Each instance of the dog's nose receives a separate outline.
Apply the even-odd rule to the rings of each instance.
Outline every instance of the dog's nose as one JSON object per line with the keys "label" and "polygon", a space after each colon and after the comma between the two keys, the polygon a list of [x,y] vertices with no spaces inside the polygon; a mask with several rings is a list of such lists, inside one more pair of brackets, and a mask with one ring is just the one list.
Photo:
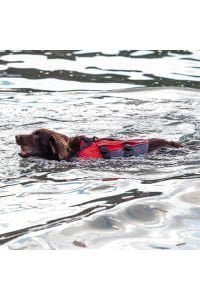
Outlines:
{"label": "dog's nose", "polygon": [[21,135],[16,135],[15,138],[17,144],[20,144],[21,140]]}

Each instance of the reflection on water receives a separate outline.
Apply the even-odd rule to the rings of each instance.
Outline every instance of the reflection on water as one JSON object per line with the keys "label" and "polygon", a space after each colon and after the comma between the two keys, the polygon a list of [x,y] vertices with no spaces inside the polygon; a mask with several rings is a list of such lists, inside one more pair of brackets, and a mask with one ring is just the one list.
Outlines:
{"label": "reflection on water", "polygon": [[171,86],[200,88],[199,77],[199,70],[200,66],[199,51],[155,51],[119,51],[115,53],[92,52],[76,51],[30,51],[0,51],[0,67],[1,77],[0,86],[6,89],[14,88],[26,91],[34,90],[41,91],[43,90],[48,91],[85,90],[121,88],[130,86],[143,87],[156,87]]}
{"label": "reflection on water", "polygon": [[[200,205],[199,191],[200,165],[199,155],[200,145],[199,65],[200,59],[200,51],[119,51],[115,53],[76,51],[0,51],[0,134],[1,142],[0,197],[0,240],[1,248],[18,249],[93,249],[101,248],[112,249],[126,248],[147,249],[200,249],[199,229]],[[127,138],[132,137],[159,137],[181,141],[185,148],[177,149],[162,149],[141,157],[111,160],[62,162],[49,161],[33,158],[23,159],[18,156],[18,150],[14,138],[15,134],[31,131],[40,127],[44,127],[59,131],[71,136],[83,134],[90,136]]]}

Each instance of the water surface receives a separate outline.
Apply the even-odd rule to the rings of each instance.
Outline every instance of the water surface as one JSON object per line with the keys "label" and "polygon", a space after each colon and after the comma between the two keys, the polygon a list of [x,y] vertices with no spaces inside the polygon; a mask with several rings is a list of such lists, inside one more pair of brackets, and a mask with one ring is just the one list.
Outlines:
{"label": "water surface", "polygon": [[[0,51],[0,136],[1,140],[0,153],[1,157],[0,180],[0,243],[2,249],[122,249],[126,248],[137,249],[200,249],[200,156],[200,126],[199,83],[200,51],[120,51],[116,52],[60,51],[51,51]],[[19,149],[15,143],[14,135],[25,133],[42,127],[53,129],[70,136],[84,134],[88,136],[128,138],[133,137],[159,137],[182,142],[186,147],[179,149],[164,149],[136,158],[117,159],[110,161],[101,160],[92,162],[87,161],[63,162],[48,161],[34,158],[23,159],[18,156]]]}

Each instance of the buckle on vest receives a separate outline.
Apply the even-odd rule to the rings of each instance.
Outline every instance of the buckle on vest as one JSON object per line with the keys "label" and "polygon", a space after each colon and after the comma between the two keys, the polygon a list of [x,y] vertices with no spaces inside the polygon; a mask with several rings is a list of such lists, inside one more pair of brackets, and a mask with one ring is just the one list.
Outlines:
{"label": "buckle on vest", "polygon": [[124,144],[124,157],[129,157],[134,155],[134,151],[133,147],[129,144]]}
{"label": "buckle on vest", "polygon": [[101,146],[99,147],[102,155],[104,159],[110,159],[111,157],[111,156],[110,152],[106,146]]}

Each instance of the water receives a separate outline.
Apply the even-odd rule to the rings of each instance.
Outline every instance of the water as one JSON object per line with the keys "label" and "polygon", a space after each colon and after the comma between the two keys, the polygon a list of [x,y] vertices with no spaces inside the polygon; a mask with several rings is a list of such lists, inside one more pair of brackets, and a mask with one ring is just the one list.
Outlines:
{"label": "water", "polygon": [[[0,181],[0,248],[15,249],[189,249],[200,249],[200,107],[199,103],[200,89],[199,75],[200,63],[200,51],[121,51],[117,52],[59,51],[0,51],[0,137],[1,141],[0,152],[1,158]],[[182,142],[186,147],[177,150],[167,149],[160,150],[141,157],[108,161],[76,161],[72,163],[49,161],[33,158],[23,159],[18,156],[19,149],[13,137],[17,134],[26,133],[41,127],[52,129],[70,136],[84,134],[88,136],[128,138],[133,137],[159,137]]]}

